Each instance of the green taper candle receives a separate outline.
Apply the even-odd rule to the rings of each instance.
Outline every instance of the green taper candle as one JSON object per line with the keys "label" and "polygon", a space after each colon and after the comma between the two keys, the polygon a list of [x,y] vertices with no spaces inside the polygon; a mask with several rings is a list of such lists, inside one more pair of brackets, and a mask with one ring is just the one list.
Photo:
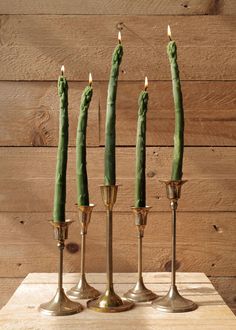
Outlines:
{"label": "green taper candle", "polygon": [[116,100],[117,88],[119,72],[119,66],[120,66],[123,54],[123,48],[121,44],[120,32],[119,35],[119,43],[116,47],[113,54],[112,58],[112,62],[108,87],[107,104],[106,116],[105,139],[105,144],[104,167],[104,185],[115,185],[116,181],[116,159],[115,155],[116,135]]}
{"label": "green taper candle", "polygon": [[177,58],[177,47],[175,41],[171,41],[171,32],[168,24],[168,33],[170,40],[167,47],[167,51],[171,67],[172,84],[173,94],[175,109],[175,126],[174,143],[174,147],[172,168],[172,172],[171,179],[174,180],[181,180],[183,175],[182,168],[183,164],[184,142],[184,113],[182,95]]}
{"label": "green taper candle", "polygon": [[76,166],[77,188],[77,200],[78,206],[89,206],[89,198],[88,183],[86,163],[86,133],[87,127],[88,111],[89,107],[92,97],[93,92],[92,85],[92,77],[90,73],[89,78],[89,84],[84,90],[81,98],[80,109],[77,131],[76,144]]}
{"label": "green taper candle", "polygon": [[135,207],[146,207],[146,179],[145,175],[146,165],[146,114],[148,107],[148,94],[147,90],[148,82],[146,76],[145,81],[145,90],[140,93],[138,103],[139,107],[138,114],[137,133],[136,146],[136,164],[135,187]]}
{"label": "green taper candle", "polygon": [[64,72],[64,66],[62,66],[62,73],[58,80],[58,92],[60,99],[60,108],[59,131],[59,138],[57,154],[56,174],[55,179],[54,205],[53,216],[53,220],[56,222],[65,222],[65,214],[66,192],[66,176],[67,162],[68,140],[68,86],[67,81],[63,74]]}

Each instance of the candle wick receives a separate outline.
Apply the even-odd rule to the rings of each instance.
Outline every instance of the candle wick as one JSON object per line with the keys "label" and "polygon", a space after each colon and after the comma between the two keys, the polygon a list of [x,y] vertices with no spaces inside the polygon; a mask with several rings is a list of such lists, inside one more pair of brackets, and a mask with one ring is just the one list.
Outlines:
{"label": "candle wick", "polygon": [[146,86],[145,85],[144,91],[147,91],[148,87]]}
{"label": "candle wick", "polygon": [[172,40],[171,36],[168,36],[170,41],[172,41]]}

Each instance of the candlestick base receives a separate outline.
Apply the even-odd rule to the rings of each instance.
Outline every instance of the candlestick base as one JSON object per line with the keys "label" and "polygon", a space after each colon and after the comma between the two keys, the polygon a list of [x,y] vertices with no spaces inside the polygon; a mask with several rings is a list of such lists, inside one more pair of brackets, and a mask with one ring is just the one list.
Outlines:
{"label": "candlestick base", "polygon": [[70,289],[67,293],[68,296],[73,299],[90,299],[98,297],[100,294],[100,292],[93,287],[88,284],[85,276],[82,276],[78,284]]}
{"label": "candlestick base", "polygon": [[71,301],[66,295],[63,289],[60,290],[58,289],[53,299],[47,303],[42,304],[39,306],[39,310],[42,314],[50,316],[63,316],[75,314],[81,312],[83,309],[82,305],[76,302]]}
{"label": "candlestick base", "polygon": [[87,303],[87,307],[92,310],[97,312],[110,313],[114,313],[121,312],[129,310],[133,308],[134,304],[133,302],[126,299],[123,299],[118,296],[113,290],[106,290],[104,294],[103,294],[99,297],[95,299],[89,300]]}
{"label": "candlestick base", "polygon": [[46,315],[55,316],[63,316],[70,315],[81,312],[83,310],[83,306],[76,302],[71,301],[66,295],[63,288],[63,251],[65,246],[64,242],[68,237],[68,231],[69,225],[74,221],[68,220],[62,222],[56,222],[50,221],[50,223],[53,227],[54,235],[54,239],[57,240],[57,245],[60,253],[59,258],[58,282],[58,285],[56,293],[52,300],[39,306],[39,310],[42,314]]}
{"label": "candlestick base", "polygon": [[157,298],[157,295],[150,290],[145,287],[143,280],[143,278],[139,280],[134,287],[124,294],[124,297],[135,302],[146,302],[151,301]]}
{"label": "candlestick base", "polygon": [[176,286],[173,287],[172,286],[166,296],[159,298],[152,302],[152,307],[162,312],[178,313],[183,312],[188,312],[197,309],[197,305],[192,301],[181,296],[178,291]]}

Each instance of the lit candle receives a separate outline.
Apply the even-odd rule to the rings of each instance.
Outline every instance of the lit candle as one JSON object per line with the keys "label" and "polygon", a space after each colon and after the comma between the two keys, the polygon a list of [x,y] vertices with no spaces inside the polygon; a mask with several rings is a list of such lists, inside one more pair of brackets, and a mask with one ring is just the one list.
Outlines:
{"label": "lit candle", "polygon": [[178,65],[177,60],[177,47],[175,41],[172,41],[171,36],[171,32],[169,24],[168,27],[168,34],[170,41],[167,47],[167,51],[171,67],[172,84],[173,94],[175,109],[175,126],[174,143],[174,147],[172,167],[172,171],[171,180],[181,180],[183,175],[182,170],[183,163],[184,143],[184,115],[182,95],[181,88]]}
{"label": "lit candle", "polygon": [[136,180],[135,185],[135,207],[146,207],[146,177],[145,173],[146,165],[146,113],[148,109],[148,91],[147,93],[148,81],[146,76],[145,78],[145,86],[144,91],[141,91],[138,102],[139,107],[138,114],[137,132],[136,145],[136,174],[135,176]]}
{"label": "lit candle", "polygon": [[88,111],[89,107],[92,97],[93,92],[92,83],[92,76],[90,72],[89,77],[89,85],[85,87],[81,98],[80,109],[77,131],[76,144],[76,166],[77,188],[77,200],[78,206],[89,206],[89,198],[88,183],[86,163],[86,135],[87,125]]}
{"label": "lit candle", "polygon": [[66,78],[64,76],[64,66],[62,66],[61,71],[61,75],[58,80],[58,92],[60,99],[60,108],[59,131],[59,138],[57,154],[56,174],[55,179],[54,205],[53,216],[53,220],[56,222],[65,222],[65,215],[66,193],[66,178],[67,160],[68,138],[68,86]]}
{"label": "lit candle", "polygon": [[106,116],[105,139],[105,144],[104,167],[104,185],[115,185],[116,181],[116,161],[115,156],[116,134],[116,100],[117,88],[119,72],[119,66],[120,66],[123,54],[123,48],[121,44],[121,34],[119,30],[118,37],[119,42],[115,49],[113,53],[112,60],[109,82],[108,86],[107,105]]}

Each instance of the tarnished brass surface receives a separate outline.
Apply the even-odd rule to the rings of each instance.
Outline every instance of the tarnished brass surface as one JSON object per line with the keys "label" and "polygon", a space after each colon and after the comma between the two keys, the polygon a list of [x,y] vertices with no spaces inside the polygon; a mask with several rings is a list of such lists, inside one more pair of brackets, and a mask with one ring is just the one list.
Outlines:
{"label": "tarnished brass surface", "polygon": [[63,260],[64,242],[68,237],[68,226],[74,221],[68,220],[64,222],[58,222],[50,221],[50,223],[53,227],[54,231],[54,238],[58,241],[57,245],[60,253],[59,258],[58,281],[58,287],[55,295],[52,300],[39,306],[39,310],[42,314],[46,315],[57,316],[62,316],[69,315],[81,312],[83,309],[82,305],[76,302],[71,301],[65,294],[63,287]]}
{"label": "tarnished brass surface", "polygon": [[70,298],[75,299],[89,299],[97,297],[100,295],[100,292],[91,286],[87,283],[85,271],[86,247],[86,237],[88,229],[88,226],[90,222],[92,212],[95,205],[93,204],[88,205],[90,206],[78,206],[80,225],[81,223],[81,263],[80,278],[78,283],[68,291],[67,290],[67,294]]}
{"label": "tarnished brass surface", "polygon": [[134,306],[133,302],[121,298],[114,292],[113,281],[113,219],[113,207],[116,201],[118,186],[116,185],[107,185],[103,186],[100,186],[103,202],[105,206],[106,210],[106,263],[107,281],[106,290],[102,295],[95,299],[89,300],[87,303],[88,308],[94,311],[108,313],[112,313],[126,311],[130,309]]}
{"label": "tarnished brass surface", "polygon": [[178,291],[176,286],[171,286],[169,291],[166,296],[159,298],[156,300],[152,302],[152,307],[160,311],[165,312],[176,313],[193,311],[193,310],[197,309],[197,305],[192,301],[185,298],[180,295]]}
{"label": "tarnished brass surface", "polygon": [[185,298],[180,295],[176,286],[176,216],[178,204],[178,200],[181,195],[181,188],[183,184],[188,181],[179,180],[177,181],[170,180],[168,181],[160,181],[166,185],[166,189],[167,197],[170,201],[170,205],[172,213],[172,249],[171,272],[171,285],[169,291],[166,296],[157,299],[152,302],[152,307],[161,311],[166,312],[178,313],[191,311],[196,309],[197,305],[193,302]]}
{"label": "tarnished brass surface", "polygon": [[147,224],[147,216],[151,208],[151,207],[147,206],[145,207],[132,207],[132,210],[135,216],[135,225],[137,226],[138,234],[138,280],[134,287],[124,294],[124,297],[135,302],[145,302],[150,301],[157,298],[157,295],[150,290],[146,288],[143,281],[142,272],[142,240],[144,235],[144,231]]}

